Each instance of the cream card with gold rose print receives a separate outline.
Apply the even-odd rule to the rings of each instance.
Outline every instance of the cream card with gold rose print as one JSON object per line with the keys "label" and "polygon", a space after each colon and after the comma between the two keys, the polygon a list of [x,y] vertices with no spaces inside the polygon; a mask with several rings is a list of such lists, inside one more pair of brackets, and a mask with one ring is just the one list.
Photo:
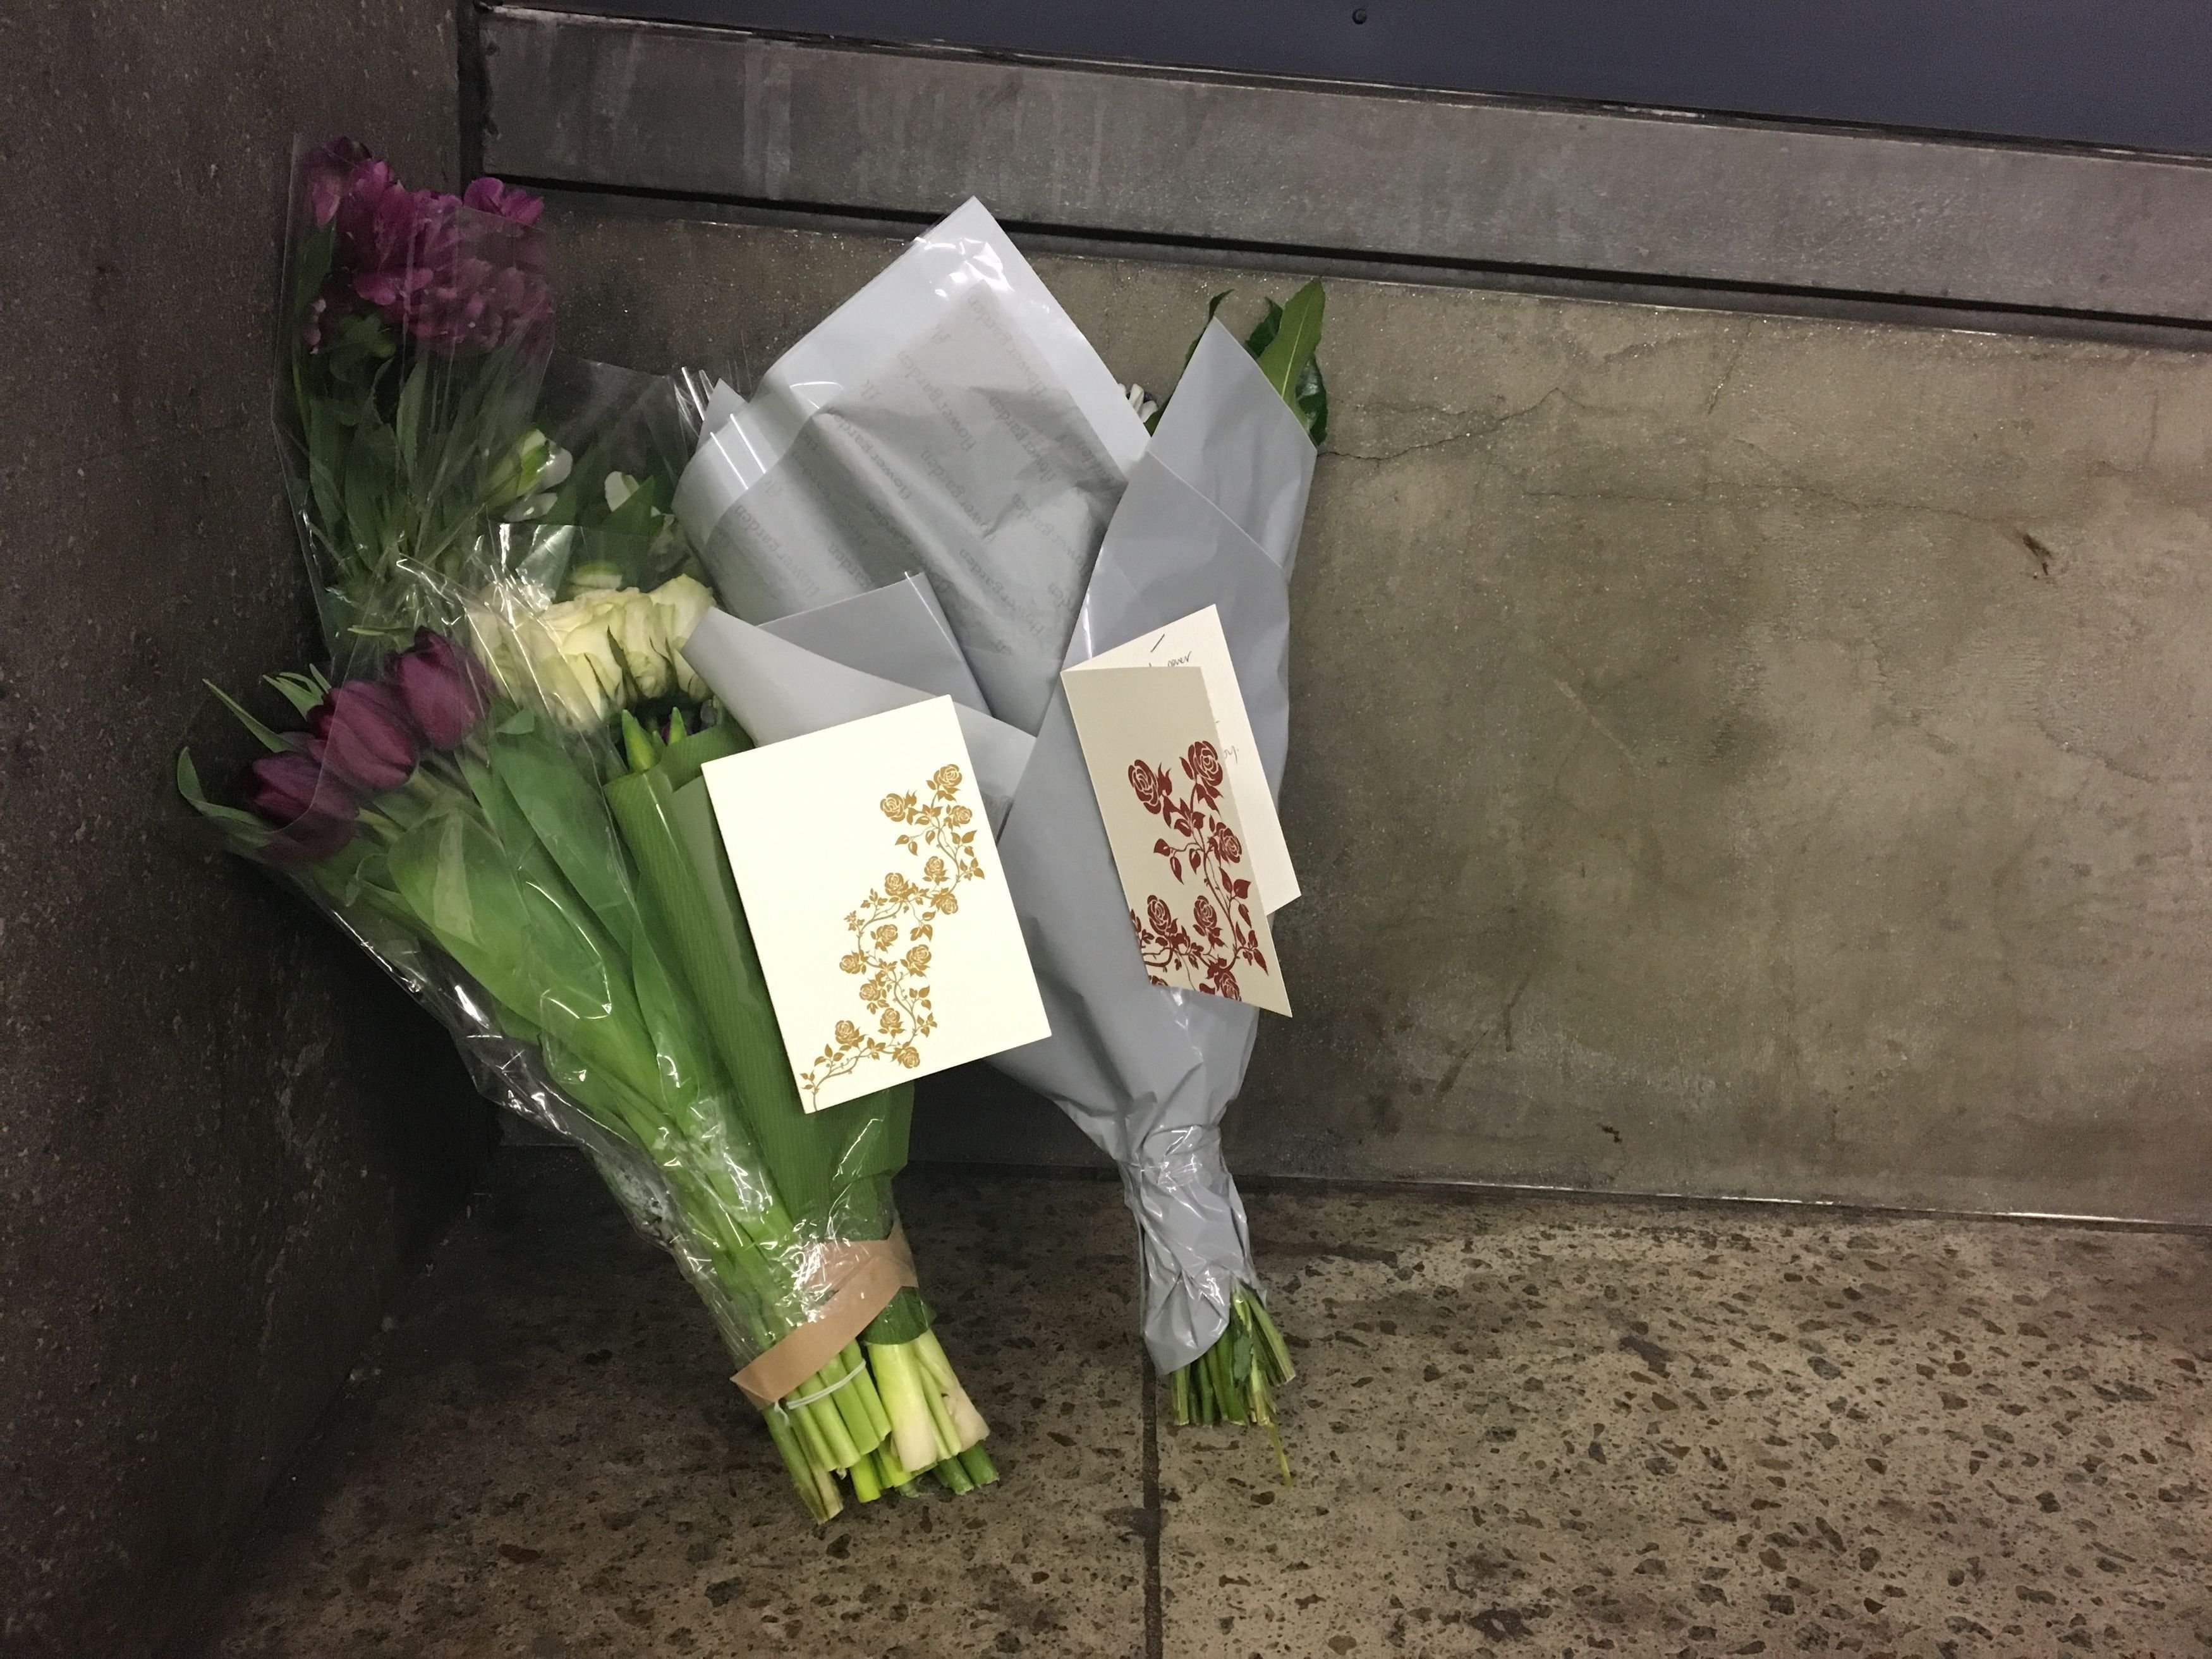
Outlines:
{"label": "cream card with gold rose print", "polygon": [[1048,1023],[951,699],[941,696],[711,762],[703,771],[804,1106],[811,1112],[1049,1036]]}
{"label": "cream card with gold rose print", "polygon": [[1064,672],[1062,680],[1147,974],[1153,983],[1236,999],[1287,1016],[1291,1010],[1249,849],[1243,799],[1226,766],[1205,675],[1199,666],[1103,666],[1087,663]]}

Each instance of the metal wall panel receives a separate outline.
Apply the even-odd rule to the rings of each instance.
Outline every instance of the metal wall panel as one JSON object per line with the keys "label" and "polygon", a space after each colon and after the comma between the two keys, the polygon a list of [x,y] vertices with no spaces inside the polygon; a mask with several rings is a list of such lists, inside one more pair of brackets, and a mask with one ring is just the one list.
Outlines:
{"label": "metal wall panel", "polygon": [[1856,0],[1841,5],[1756,0],[1547,0],[1540,4],[1483,6],[1460,0],[1121,0],[1113,4],[1039,4],[1036,0],[567,0],[567,9],[876,43],[949,46],[1030,55],[1915,129],[2212,154],[2212,7],[2188,0]]}
{"label": "metal wall panel", "polygon": [[540,182],[878,215],[933,216],[977,193],[1007,221],[1050,229],[1486,269],[1595,273],[1757,289],[2212,324],[2212,166],[2193,161],[1515,103],[1492,100],[795,42],[723,31],[501,7],[485,16],[489,167]]}

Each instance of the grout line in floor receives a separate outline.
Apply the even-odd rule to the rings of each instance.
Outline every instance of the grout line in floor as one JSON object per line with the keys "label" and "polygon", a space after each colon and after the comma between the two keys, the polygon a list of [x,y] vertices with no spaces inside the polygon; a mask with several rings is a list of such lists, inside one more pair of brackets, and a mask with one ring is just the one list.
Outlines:
{"label": "grout line in floor", "polygon": [[1143,1505],[1145,1659],[1164,1659],[1164,1597],[1161,1565],[1164,1520],[1159,1472],[1158,1381],[1148,1352],[1141,1358],[1140,1386],[1142,1392],[1142,1502]]}

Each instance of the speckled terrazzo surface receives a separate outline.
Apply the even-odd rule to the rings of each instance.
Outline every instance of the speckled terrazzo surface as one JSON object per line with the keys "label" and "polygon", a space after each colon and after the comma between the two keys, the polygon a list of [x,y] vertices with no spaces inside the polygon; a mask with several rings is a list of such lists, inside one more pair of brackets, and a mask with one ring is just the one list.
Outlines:
{"label": "speckled terrazzo surface", "polygon": [[1074,1179],[915,1170],[902,1187],[908,1225],[956,1359],[992,1421],[1004,1482],[979,1496],[852,1510],[819,1532],[804,1523],[688,1290],[565,1152],[515,1150],[366,1367],[341,1421],[266,1518],[205,1650],[225,1656],[702,1655],[881,1656],[1629,1655],[2212,1654],[2212,1242],[2201,1236],[1567,1200],[1275,1191],[1251,1197],[1255,1248],[1300,1362],[1285,1429],[1299,1484],[1279,1487],[1260,1444],[1149,1422],[1133,1327],[1128,1225],[1114,1185]]}

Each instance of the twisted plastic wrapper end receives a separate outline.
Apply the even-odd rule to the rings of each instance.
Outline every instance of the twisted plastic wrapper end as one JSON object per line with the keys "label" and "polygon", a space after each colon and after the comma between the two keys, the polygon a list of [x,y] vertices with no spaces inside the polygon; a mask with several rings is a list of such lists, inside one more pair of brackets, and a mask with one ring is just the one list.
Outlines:
{"label": "twisted plastic wrapper end", "polygon": [[1125,1202],[1138,1223],[1146,1337],[1156,1354],[1164,1347],[1197,1357],[1219,1336],[1239,1285],[1256,1285],[1241,1199],[1224,1159],[1218,1127],[1205,1124],[1164,1127],[1143,1139],[1121,1166]]}

